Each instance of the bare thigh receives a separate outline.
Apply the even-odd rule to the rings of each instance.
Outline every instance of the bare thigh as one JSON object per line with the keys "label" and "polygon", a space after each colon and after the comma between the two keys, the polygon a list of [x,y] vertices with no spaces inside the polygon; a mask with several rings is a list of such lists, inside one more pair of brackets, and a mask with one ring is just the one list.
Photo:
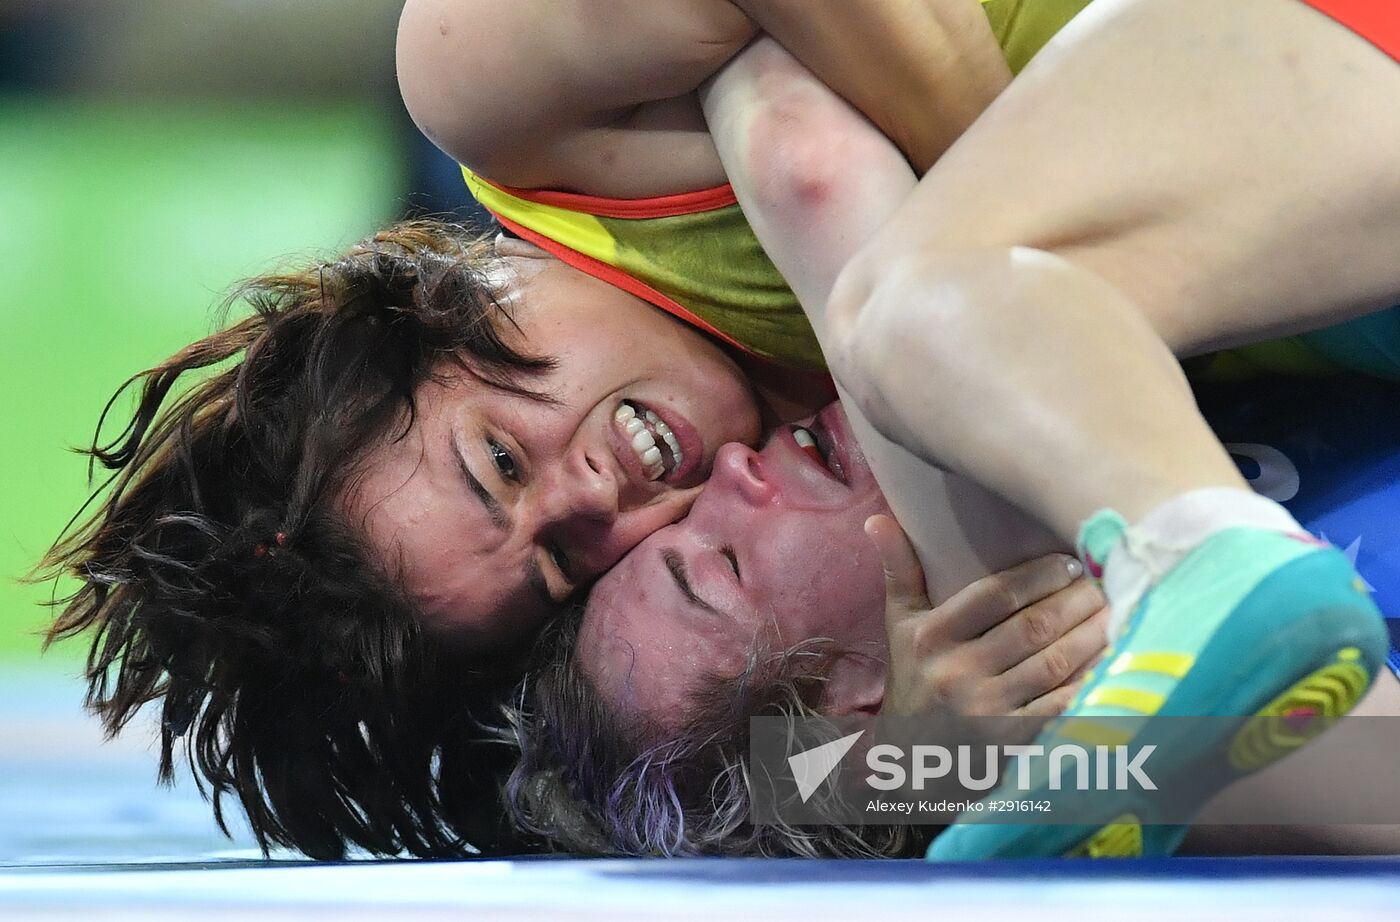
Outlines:
{"label": "bare thigh", "polygon": [[1031,246],[1055,252],[1106,278],[1137,303],[1170,347],[1184,355],[1326,325],[1400,302],[1400,173],[1393,158],[1400,147],[1400,65],[1362,38],[1296,0],[1098,0],[1053,41],[932,171],[875,244],[876,252],[907,251],[910,247]]}

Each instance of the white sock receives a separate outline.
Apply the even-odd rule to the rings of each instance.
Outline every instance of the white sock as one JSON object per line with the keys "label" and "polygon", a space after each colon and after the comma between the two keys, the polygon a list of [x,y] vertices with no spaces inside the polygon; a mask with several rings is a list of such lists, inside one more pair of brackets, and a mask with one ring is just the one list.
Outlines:
{"label": "white sock", "polygon": [[1104,563],[1102,584],[1112,608],[1108,633],[1109,639],[1117,639],[1144,593],[1212,534],[1227,528],[1246,527],[1285,533],[1308,533],[1281,504],[1243,488],[1215,487],[1195,490],[1175,497],[1155,507],[1137,523],[1129,526]]}

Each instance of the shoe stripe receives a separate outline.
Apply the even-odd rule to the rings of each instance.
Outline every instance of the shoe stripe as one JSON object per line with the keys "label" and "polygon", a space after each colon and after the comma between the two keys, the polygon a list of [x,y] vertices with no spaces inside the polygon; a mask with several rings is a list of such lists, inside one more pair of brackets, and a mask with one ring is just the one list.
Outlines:
{"label": "shoe stripe", "polygon": [[1065,739],[1093,746],[1115,746],[1128,744],[1135,735],[1135,729],[1116,729],[1106,725],[1103,720],[1091,718],[1065,719],[1053,728],[1054,734]]}
{"label": "shoe stripe", "polygon": [[1126,708],[1148,716],[1155,714],[1165,702],[1165,696],[1157,693],[1124,687],[1104,687],[1091,692],[1084,701],[1086,707],[1099,706]]}
{"label": "shoe stripe", "polygon": [[1195,657],[1189,654],[1169,652],[1125,652],[1113,660],[1108,669],[1108,675],[1118,675],[1129,671],[1151,672],[1166,675],[1179,680],[1185,676],[1195,663]]}

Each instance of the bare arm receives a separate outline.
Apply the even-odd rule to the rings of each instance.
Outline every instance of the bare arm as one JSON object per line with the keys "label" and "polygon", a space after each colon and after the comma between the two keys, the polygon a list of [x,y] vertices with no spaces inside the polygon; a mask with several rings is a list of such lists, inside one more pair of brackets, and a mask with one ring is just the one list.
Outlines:
{"label": "bare arm", "polygon": [[399,86],[407,108],[422,131],[450,156],[495,180],[518,186],[568,188],[600,195],[636,196],[689,190],[724,181],[692,92],[751,39],[755,27],[727,0],[407,0],[400,22],[397,49]]}
{"label": "bare arm", "polygon": [[977,0],[600,0],[407,0],[398,30],[399,85],[408,110],[424,133],[448,154],[485,175],[514,186],[559,188],[622,197],[664,194],[706,187],[724,180],[714,148],[706,134],[693,91],[753,38],[758,21],[899,144],[921,171],[933,162],[1005,85],[1011,76]]}
{"label": "bare arm", "polygon": [[[821,339],[825,332],[825,304],[839,271],[901,205],[916,186],[916,177],[899,152],[872,124],[823,85],[771,39],[761,38],[737,57],[702,92],[702,100],[721,159],[758,238],[797,295]],[[917,550],[926,573],[933,604],[939,604],[973,580],[1060,547],[1038,524],[970,481],[934,468],[875,432],[850,401],[842,399],[854,429],[892,508]]]}
{"label": "bare arm", "polygon": [[906,154],[920,175],[927,170],[1009,83],[1012,75],[979,0],[734,0],[751,18],[824,83],[862,112]]}

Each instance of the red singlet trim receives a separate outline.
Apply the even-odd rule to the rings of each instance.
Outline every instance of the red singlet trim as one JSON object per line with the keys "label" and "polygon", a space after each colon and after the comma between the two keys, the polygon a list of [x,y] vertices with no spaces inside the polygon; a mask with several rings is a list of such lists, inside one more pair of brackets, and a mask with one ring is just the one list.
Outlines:
{"label": "red singlet trim", "polygon": [[1390,0],[1302,0],[1308,5],[1342,24],[1370,42],[1396,60],[1400,62],[1400,4]]}
{"label": "red singlet trim", "polygon": [[483,177],[477,178],[516,198],[538,204],[557,207],[594,216],[629,219],[661,218],[699,213],[719,209],[735,204],[737,199],[731,185],[727,184],[696,191],[648,198],[620,199],[558,191],[521,189],[493,182]]}

